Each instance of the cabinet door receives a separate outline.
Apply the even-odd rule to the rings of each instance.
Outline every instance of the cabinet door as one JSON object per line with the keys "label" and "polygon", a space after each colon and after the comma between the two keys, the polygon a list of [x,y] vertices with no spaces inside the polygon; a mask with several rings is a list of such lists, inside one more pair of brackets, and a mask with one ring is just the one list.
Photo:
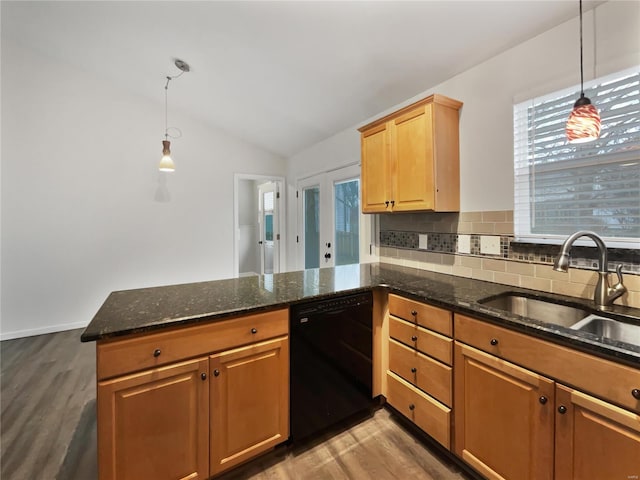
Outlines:
{"label": "cabinet door", "polygon": [[208,479],[209,406],[208,359],[204,358],[169,365],[99,383],[97,394],[98,409],[99,479],[104,480],[138,480],[143,478],[164,479]]}
{"label": "cabinet door", "polygon": [[640,479],[640,417],[633,413],[559,384],[556,390],[556,480],[601,479]]}
{"label": "cabinet door", "polygon": [[287,440],[289,436],[289,363],[288,336],[220,353],[210,357],[210,367],[212,374],[210,384],[211,413],[210,456],[210,472],[212,476],[236,465]]}
{"label": "cabinet door", "polygon": [[432,124],[432,104],[427,104],[406,113],[397,118],[393,122],[392,141],[393,189],[393,211],[431,210],[435,209],[434,198],[435,187]]}
{"label": "cabinet door", "polygon": [[361,171],[362,209],[363,213],[383,212],[388,210],[391,193],[389,160],[388,131],[387,124],[382,124],[361,133],[361,156],[362,166]]}
{"label": "cabinet door", "polygon": [[551,479],[553,475],[554,403],[554,382],[546,378],[486,353],[456,342],[455,349],[455,453],[474,468],[490,479],[519,480],[538,480]]}

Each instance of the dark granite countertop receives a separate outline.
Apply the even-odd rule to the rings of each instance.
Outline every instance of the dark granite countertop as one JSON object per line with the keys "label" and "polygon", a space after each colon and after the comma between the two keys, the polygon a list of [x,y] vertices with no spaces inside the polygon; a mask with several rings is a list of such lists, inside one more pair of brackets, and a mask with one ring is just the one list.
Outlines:
{"label": "dark granite countertop", "polygon": [[[339,294],[381,288],[465,314],[512,329],[630,364],[636,367],[640,366],[640,347],[511,314],[480,304],[478,300],[508,292],[520,292],[532,297],[541,296],[555,299],[557,302],[595,311],[591,301],[411,268],[381,263],[371,263],[240,278],[112,292],[80,337],[83,342],[94,341],[141,332],[149,332],[171,326],[189,325],[204,321],[213,321],[235,315],[282,307],[300,302]],[[640,309],[614,305],[613,310],[603,315],[614,317],[620,315],[635,317],[640,323]]]}

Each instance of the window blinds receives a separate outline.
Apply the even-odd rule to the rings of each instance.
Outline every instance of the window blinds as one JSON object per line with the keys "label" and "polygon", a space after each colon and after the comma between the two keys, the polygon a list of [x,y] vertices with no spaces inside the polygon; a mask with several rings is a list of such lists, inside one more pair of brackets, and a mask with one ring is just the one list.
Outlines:
{"label": "window blinds", "polygon": [[574,103],[581,93],[578,86],[514,105],[514,225],[516,240],[543,243],[558,243],[576,230],[591,230],[602,236],[610,246],[640,248],[640,68],[635,68],[586,83],[584,93],[600,111],[602,124],[601,137],[596,141],[584,144],[570,144],[566,141],[565,124]]}

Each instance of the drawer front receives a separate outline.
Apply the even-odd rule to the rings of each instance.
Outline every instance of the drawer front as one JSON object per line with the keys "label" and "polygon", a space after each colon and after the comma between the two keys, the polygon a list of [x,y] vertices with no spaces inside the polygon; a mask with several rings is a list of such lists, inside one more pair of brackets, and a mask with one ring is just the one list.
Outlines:
{"label": "drawer front", "polygon": [[405,298],[390,293],[388,301],[388,305],[390,314],[400,318],[427,328],[448,336],[452,336],[452,314],[450,311]]}
{"label": "drawer front", "polygon": [[452,406],[452,370],[451,368],[424,355],[393,340],[389,340],[389,369],[404,379],[437,399],[448,406]]}
{"label": "drawer front", "polygon": [[431,331],[391,316],[389,319],[389,336],[402,343],[436,359],[448,365],[452,365],[453,340],[450,338]]}
{"label": "drawer front", "polygon": [[640,369],[624,365],[510,330],[463,315],[455,314],[455,339],[460,341],[574,387],[636,412],[640,413],[640,400],[635,398],[631,392],[635,389],[640,389]]}
{"label": "drawer front", "polygon": [[287,334],[289,328],[288,309],[282,309],[188,327],[177,328],[156,333],[140,334],[122,339],[116,339],[101,341],[97,343],[97,375],[99,380],[146,369],[201,355],[239,346]]}
{"label": "drawer front", "polygon": [[387,372],[387,402],[403,415],[412,421],[420,428],[448,449],[450,449],[450,422],[451,410],[414,387],[393,373]]}

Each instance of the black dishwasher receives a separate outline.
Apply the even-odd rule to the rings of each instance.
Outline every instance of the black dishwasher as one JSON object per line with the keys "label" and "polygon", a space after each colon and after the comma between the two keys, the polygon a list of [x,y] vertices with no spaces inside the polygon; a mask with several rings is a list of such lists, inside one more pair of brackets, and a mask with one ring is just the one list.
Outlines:
{"label": "black dishwasher", "polygon": [[290,311],[290,428],[291,438],[294,442],[306,438],[357,414],[370,411],[374,403],[372,396],[372,318],[373,304],[371,292],[339,296],[292,305]]}

